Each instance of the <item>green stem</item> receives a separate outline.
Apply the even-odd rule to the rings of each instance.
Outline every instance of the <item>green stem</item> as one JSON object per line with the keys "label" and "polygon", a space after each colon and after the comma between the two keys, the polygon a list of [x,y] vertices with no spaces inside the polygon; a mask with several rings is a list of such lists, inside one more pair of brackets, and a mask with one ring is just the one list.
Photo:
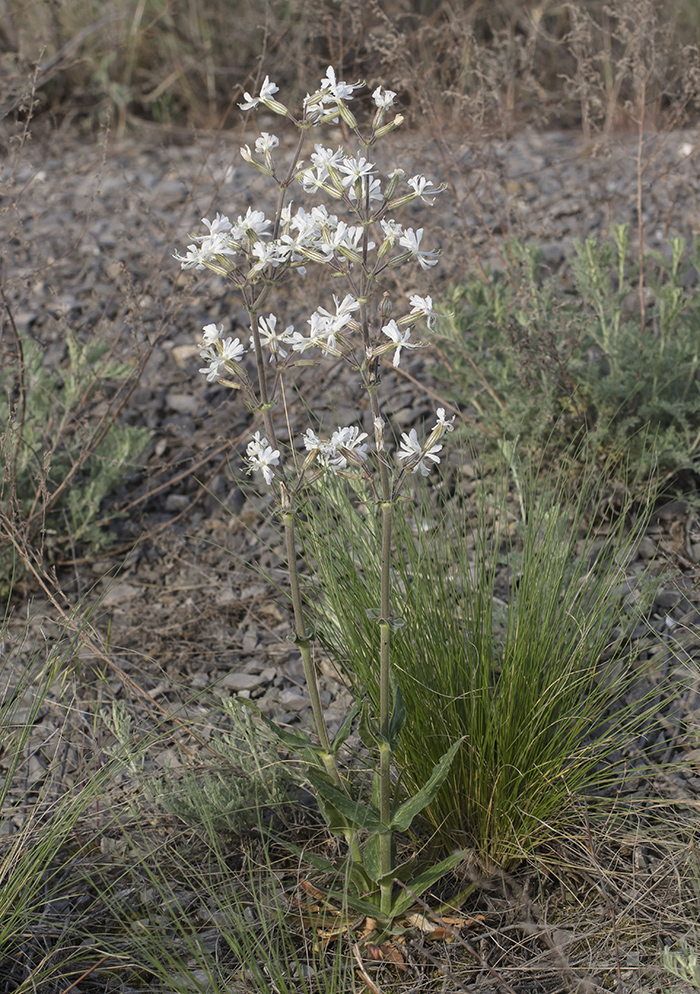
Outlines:
{"label": "green stem", "polygon": [[[390,769],[391,765],[390,728],[390,641],[391,637],[390,618],[390,577],[392,538],[392,501],[383,500],[382,505],[382,538],[380,628],[380,729],[382,740],[379,751],[380,767],[380,816],[383,824],[388,825],[391,818],[391,790]],[[380,864],[382,876],[388,875],[392,868],[392,833],[388,831],[380,835]],[[382,912],[387,915],[391,912],[393,883],[390,878],[381,883],[380,903]]]}
{"label": "green stem", "polygon": [[322,758],[327,771],[337,786],[342,786],[335,758],[332,752],[327,728],[323,712],[315,669],[311,655],[310,643],[311,637],[307,631],[303,612],[295,544],[295,526],[294,515],[291,505],[291,497],[286,497],[290,506],[282,512],[292,600],[294,616],[296,643],[299,649],[309,692],[316,731],[323,750]]}

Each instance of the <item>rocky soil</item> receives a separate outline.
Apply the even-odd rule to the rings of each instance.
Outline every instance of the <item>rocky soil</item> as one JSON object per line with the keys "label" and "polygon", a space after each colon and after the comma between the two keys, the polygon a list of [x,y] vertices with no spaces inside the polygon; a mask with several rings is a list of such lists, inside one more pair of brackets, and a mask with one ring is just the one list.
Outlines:
{"label": "rocky soil", "polygon": [[[4,316],[1,333],[4,353],[14,352],[9,313],[18,331],[41,345],[45,366],[60,369],[67,363],[66,328],[107,341],[135,369],[132,392],[103,398],[91,415],[98,418],[111,403],[126,422],[147,427],[152,437],[144,463],[110,502],[128,513],[115,522],[116,547],[98,559],[79,555],[58,565],[58,581],[67,599],[55,594],[52,604],[36,585],[21,585],[11,602],[11,633],[2,651],[7,665],[20,668],[32,640],[56,637],[51,625],[78,595],[98,603],[91,621],[97,635],[76,648],[72,685],[75,702],[125,700],[137,721],[151,725],[159,714],[173,714],[193,692],[246,696],[285,722],[305,720],[308,701],[284,603],[255,568],[277,575],[279,541],[269,523],[269,507],[247,499],[239,485],[240,460],[251,419],[236,395],[199,377],[196,342],[203,324],[214,322],[243,337],[246,321],[234,296],[220,280],[181,272],[171,254],[217,210],[233,215],[270,204],[266,182],[238,158],[239,135],[178,133],[144,127],[132,135],[92,143],[69,131],[9,144],[0,166]],[[667,235],[681,234],[690,240],[700,231],[700,136],[695,132],[648,135],[638,164],[638,137],[630,132],[593,145],[573,133],[524,134],[502,141],[476,144],[458,135],[432,137],[427,133],[380,152],[380,163],[450,183],[433,208],[416,207],[410,223],[426,229],[425,242],[443,251],[437,269],[387,287],[399,308],[413,291],[440,293],[476,265],[499,267],[504,236],[511,232],[542,243],[546,265],[560,270],[575,238],[607,233],[614,223],[629,222],[636,231],[639,179],[646,247],[663,249]],[[655,762],[686,756],[687,773],[662,776],[652,790],[697,803],[700,783],[688,733],[697,728],[700,700],[695,677],[700,646],[697,549],[687,508],[678,503],[659,513],[639,551],[640,562],[660,553],[667,577],[653,610],[641,661],[678,642],[674,663],[651,669],[651,682],[686,677],[672,711],[635,745]],[[23,778],[8,797],[15,801],[54,757],[65,754],[64,777],[77,776],[84,757],[75,747],[85,725],[65,718],[62,700],[56,693],[47,700]],[[293,424],[307,411],[323,421],[354,421],[366,415],[361,393],[347,386],[345,370],[332,366],[311,374],[287,400]],[[440,389],[429,357],[414,358],[384,378],[394,429],[406,430],[431,415]],[[270,305],[288,321],[304,322],[319,289],[312,274],[302,290]],[[153,769],[177,766],[192,740],[178,729],[148,762]],[[348,690],[327,670],[323,697],[331,723],[340,722],[349,701]],[[110,741],[105,729],[93,733],[96,753]],[[21,827],[16,812],[0,829],[6,835]],[[18,638],[28,616],[29,637]],[[98,651],[109,631],[109,649]]]}

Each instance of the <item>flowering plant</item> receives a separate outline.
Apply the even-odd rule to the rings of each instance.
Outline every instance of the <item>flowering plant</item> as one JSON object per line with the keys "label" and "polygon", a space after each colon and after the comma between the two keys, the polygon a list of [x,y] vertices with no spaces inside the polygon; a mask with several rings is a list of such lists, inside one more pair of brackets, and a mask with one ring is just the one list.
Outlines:
{"label": "flowering plant", "polygon": [[[424,346],[412,337],[416,324],[424,321],[430,331],[435,315],[431,296],[410,295],[410,312],[393,319],[388,293],[375,303],[381,273],[406,265],[428,269],[438,263],[437,253],[422,247],[423,229],[406,228],[393,217],[393,211],[417,199],[429,205],[443,189],[420,174],[409,178],[398,168],[383,182],[369,156],[370,147],[403,123],[400,113],[387,121],[396,94],[378,87],[372,95],[375,108],[368,133],[364,135],[348,105],[360,85],[339,81],[330,66],[318,89],[306,98],[298,119],[275,96],[279,88],[266,77],[257,97],[244,93],[243,111],[264,107],[293,123],[300,134],[289,165],[282,173],[274,155],[279,139],[264,131],[253,147],[243,146],[241,156],[277,186],[277,208],[272,219],[251,208],[234,222],[223,214],[202,221],[208,233],[193,238],[184,255],[175,254],[183,269],[211,270],[234,284],[250,317],[249,345],[213,324],[205,325],[200,346],[206,379],[242,389],[250,407],[263,422],[247,446],[245,460],[249,473],[260,473],[266,485],[274,489],[284,530],[294,618],[294,641],[300,651],[309,691],[318,743],[303,733],[274,729],[279,739],[310,764],[306,774],[331,830],[345,837],[349,846],[348,875],[354,894],[344,896],[349,903],[387,925],[409,906],[414,894],[430,886],[462,857],[458,853],[412,878],[413,866],[395,866],[394,832],[407,830],[417,814],[431,802],[446,777],[460,742],[455,742],[437,764],[424,787],[392,809],[391,758],[406,717],[399,686],[391,669],[391,636],[401,622],[391,611],[392,514],[409,473],[427,475],[440,460],[441,440],[454,426],[441,407],[428,437],[421,441],[415,428],[403,434],[399,449],[392,457],[379,396],[381,364],[388,359],[398,367],[405,352]],[[313,635],[305,621],[295,542],[295,514],[302,492],[330,475],[349,479],[378,510],[381,521],[381,579],[376,618],[380,635],[378,715],[358,701],[332,742],[326,727],[310,647]],[[273,414],[282,377],[320,355],[343,359],[362,382],[370,400],[372,437],[358,425],[341,426],[323,437],[309,426],[300,436],[300,447],[283,456]],[[295,271],[303,277],[309,264],[323,265],[346,286],[345,296],[333,295],[332,308],[320,306],[308,317],[306,334],[263,310],[274,288]],[[338,767],[338,753],[359,713],[359,735],[379,756],[370,805],[353,797]],[[308,164],[300,158],[307,133],[340,118],[357,139],[361,150],[353,153],[316,143]],[[286,198],[295,183],[310,195],[324,194],[345,211],[345,220],[322,204],[306,208]],[[394,879],[408,880],[408,890],[394,894]],[[256,375],[250,373],[243,359],[251,353]],[[361,832],[369,833],[369,840],[360,846]]]}

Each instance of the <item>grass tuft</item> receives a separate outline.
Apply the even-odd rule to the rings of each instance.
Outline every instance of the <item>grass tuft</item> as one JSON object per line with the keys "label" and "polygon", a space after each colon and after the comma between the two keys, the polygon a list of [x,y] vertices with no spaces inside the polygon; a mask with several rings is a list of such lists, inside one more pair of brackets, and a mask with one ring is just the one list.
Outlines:
{"label": "grass tuft", "polygon": [[[418,495],[396,522],[397,555],[392,574],[392,603],[401,605],[393,656],[408,717],[397,753],[401,787],[412,793],[451,743],[465,737],[446,783],[424,813],[427,825],[442,847],[469,846],[487,864],[507,865],[567,828],[574,810],[573,799],[621,783],[622,761],[620,752],[649,711],[645,702],[625,703],[631,687],[642,680],[627,650],[627,638],[644,619],[656,581],[643,574],[629,587],[625,571],[647,517],[626,498],[612,521],[605,512],[606,484],[590,469],[572,505],[564,485],[552,480],[541,497],[542,481],[521,481],[522,521],[512,521],[503,486],[480,492],[475,516],[455,499],[431,509]],[[378,635],[373,618],[376,606],[367,596],[377,587],[378,565],[375,517],[362,504],[355,507],[336,490],[329,491],[335,510],[321,523],[314,508],[307,509],[313,525],[304,533],[319,569],[317,629],[333,659],[353,683],[357,694],[376,698]]]}

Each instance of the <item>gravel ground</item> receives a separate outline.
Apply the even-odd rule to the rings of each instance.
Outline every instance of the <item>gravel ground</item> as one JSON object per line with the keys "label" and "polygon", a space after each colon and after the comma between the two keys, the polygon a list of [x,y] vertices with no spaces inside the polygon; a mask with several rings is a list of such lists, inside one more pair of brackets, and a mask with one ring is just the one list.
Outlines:
{"label": "gravel ground", "polygon": [[[219,209],[234,214],[269,202],[267,182],[237,157],[240,139],[229,134],[191,136],[146,128],[135,137],[88,144],[72,133],[36,139],[8,152],[0,177],[5,230],[4,283],[7,305],[19,331],[34,338],[45,351],[44,365],[60,368],[66,360],[65,329],[106,340],[144,370],[122,413],[127,422],[147,426],[152,435],[146,470],[118,499],[132,504],[129,520],[121,525],[124,545],[145,531],[149,536],[121,567],[121,555],[81,565],[72,586],[82,591],[109,567],[120,566],[119,579],[109,581],[101,609],[112,616],[117,644],[151,656],[167,674],[199,683],[226,680],[232,690],[246,683],[256,695],[274,682],[288,696],[293,658],[284,643],[288,620],[266,596],[264,585],[237,567],[229,552],[249,560],[252,539],[244,530],[258,518],[235,484],[238,451],[250,424],[247,412],[225,388],[209,385],[198,374],[196,342],[202,324],[222,322],[240,334],[246,316],[221,280],[180,272],[171,255],[199,225],[199,219]],[[524,134],[477,148],[456,136],[409,140],[401,136],[379,164],[388,169],[400,162],[409,175],[420,170],[451,185],[433,209],[417,206],[410,221],[444,252],[439,266],[417,279],[415,288],[438,297],[443,287],[461,278],[476,251],[482,265],[498,266],[505,231],[541,242],[547,264],[560,268],[575,238],[607,233],[613,223],[636,221],[638,136],[629,133],[596,148],[573,133]],[[643,149],[643,213],[647,248],[662,248],[669,233],[692,238],[700,223],[695,131],[646,137]],[[304,401],[319,419],[363,417],[361,394],[345,384],[338,367],[303,383]],[[390,372],[385,379],[395,427],[405,430],[431,413],[432,403],[411,379]],[[655,525],[671,553],[695,559],[681,506]],[[303,320],[309,297],[299,294],[284,302],[292,320]],[[413,377],[432,382],[423,357],[404,366]],[[694,566],[690,563],[679,599],[693,599]],[[399,302],[413,286],[388,287]],[[202,627],[201,613],[214,612],[217,624]],[[303,406],[291,397],[291,416]],[[207,495],[195,480],[207,483]]]}
{"label": "gravel ground", "polygon": [[[98,632],[110,631],[110,665],[98,691],[101,702],[123,698],[139,722],[152,722],[154,707],[171,714],[191,692],[214,687],[217,696],[243,695],[285,721],[306,720],[308,703],[298,659],[286,639],[290,631],[286,609],[246,563],[276,573],[278,545],[259,507],[247,500],[235,481],[250,418],[235,396],[198,376],[197,341],[202,324],[223,322],[236,334],[246,327],[237,301],[219,280],[181,273],[171,255],[216,209],[234,215],[268,202],[265,184],[236,154],[241,138],[227,134],[182,134],[143,127],[132,137],[88,143],[70,131],[8,147],[0,175],[5,303],[18,330],[42,345],[47,367],[60,369],[66,361],[66,328],[105,340],[142,372],[120,415],[129,423],[149,427],[152,437],[145,465],[115,497],[129,515],[116,523],[120,546],[111,556],[60,565],[59,580],[70,599],[93,588],[102,597],[92,623]],[[409,285],[388,286],[398,303],[414,291],[440,293],[476,263],[498,267],[505,233],[541,242],[546,263],[567,278],[564,262],[575,238],[607,233],[613,223],[636,224],[638,136],[625,133],[596,148],[573,133],[523,134],[478,148],[456,135],[398,140],[399,157],[379,161],[390,169],[399,161],[409,175],[420,171],[451,186],[432,209],[417,207],[409,223],[426,228],[426,242],[443,250],[441,264]],[[650,670],[650,687],[683,676],[674,706],[631,749],[655,763],[684,756],[687,773],[659,776],[653,791],[697,804],[700,784],[692,741],[700,706],[700,687],[695,678],[700,647],[697,548],[687,508],[676,503],[657,515],[639,550],[636,566],[659,554],[666,576],[650,617],[639,660],[664,659]],[[690,239],[700,230],[698,133],[649,135],[643,144],[642,201],[646,247],[662,249],[667,235],[681,234]],[[35,732],[28,767],[7,798],[15,802],[55,757],[64,754],[63,777],[76,777],[85,758],[74,746],[85,730],[79,721],[67,721],[59,694],[50,694]],[[307,377],[298,396],[288,398],[292,420],[307,406],[321,420],[364,417],[363,397],[344,383],[339,367]],[[394,428],[406,430],[431,415],[435,402],[415,383],[433,384],[429,359],[413,357],[404,367],[410,377],[389,371],[385,379]],[[29,638],[53,637],[49,621],[58,615],[39,591],[20,588],[12,603],[14,633],[30,612]],[[90,682],[103,665],[94,643],[77,651],[73,690],[77,702],[95,698]],[[340,722],[350,694],[327,668],[323,692],[330,722]],[[180,764],[185,737],[177,732],[148,762],[152,769]],[[311,277],[304,292],[284,301],[291,320],[303,320],[314,285]],[[2,647],[6,662],[21,670],[26,650],[18,636]],[[1,833],[10,834],[21,826],[21,813],[2,821]],[[9,326],[3,323],[3,349],[12,348]],[[100,402],[119,404],[119,396]]]}
{"label": "gravel ground", "polygon": [[[113,644],[153,661],[165,694],[171,678],[198,686],[210,683],[258,697],[277,692],[288,714],[305,706],[294,656],[284,639],[289,622],[264,585],[236,564],[258,554],[247,528],[260,519],[236,486],[237,455],[250,424],[247,412],[225,388],[209,385],[198,374],[196,342],[202,324],[223,322],[240,335],[246,317],[222,281],[181,272],[171,255],[217,209],[234,214],[269,203],[267,182],[237,157],[240,139],[229,134],[189,136],[145,128],[135,137],[88,144],[72,133],[37,139],[7,154],[0,178],[5,229],[4,278],[6,301],[18,330],[42,344],[45,365],[59,368],[66,361],[65,328],[104,339],[144,370],[122,413],[127,422],[148,427],[152,435],[145,472],[117,497],[132,507],[127,522],[118,523],[125,549],[137,536],[148,535],[122,565],[122,555],[79,564],[71,593],[82,592],[97,580],[105,589],[100,609],[112,619]],[[468,269],[473,251],[484,266],[498,267],[505,231],[542,243],[546,264],[560,268],[575,238],[607,233],[614,222],[636,223],[638,137],[629,133],[596,148],[573,133],[526,134],[477,148],[454,136],[409,141],[401,135],[380,165],[390,169],[400,162],[409,175],[420,170],[451,186],[432,209],[416,206],[410,223],[426,227],[426,240],[443,250],[440,266],[417,279],[415,289],[438,295]],[[643,146],[643,212],[647,248],[662,248],[669,233],[692,238],[700,224],[696,132],[649,135]],[[679,591],[665,591],[665,610],[675,622],[694,600],[695,556],[684,508],[679,505],[657,520],[646,550],[649,555],[658,538],[683,569]],[[307,379],[302,388],[304,403],[321,419],[353,420],[364,415],[361,393],[348,387],[337,366]],[[405,430],[430,415],[433,403],[413,380],[431,384],[429,361],[415,357],[404,366],[412,379],[390,372],[384,377],[395,427]],[[284,302],[293,320],[303,320],[309,298],[299,294]],[[400,285],[389,288],[398,301],[415,287]],[[106,568],[119,569],[118,579],[101,580]],[[274,555],[263,554],[261,566],[274,569]],[[290,398],[291,417],[304,405]]]}

